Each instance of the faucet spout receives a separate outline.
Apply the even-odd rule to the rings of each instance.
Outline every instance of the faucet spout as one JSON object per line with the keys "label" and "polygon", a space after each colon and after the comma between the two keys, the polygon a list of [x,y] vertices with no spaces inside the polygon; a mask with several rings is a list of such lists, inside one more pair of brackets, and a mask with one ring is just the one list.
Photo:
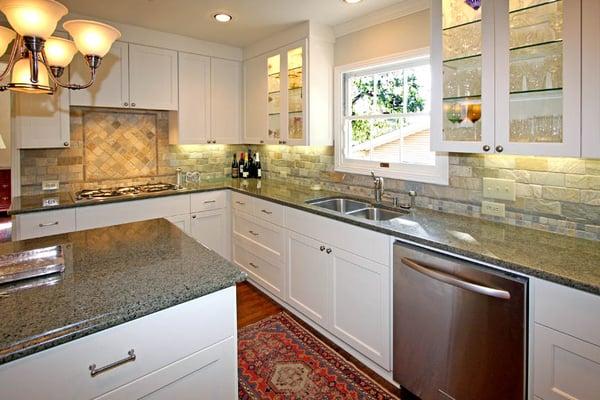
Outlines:
{"label": "faucet spout", "polygon": [[379,204],[382,202],[382,198],[384,191],[384,181],[382,177],[377,177],[374,172],[375,171],[371,171],[371,174],[373,178],[374,186],[374,193],[375,203]]}

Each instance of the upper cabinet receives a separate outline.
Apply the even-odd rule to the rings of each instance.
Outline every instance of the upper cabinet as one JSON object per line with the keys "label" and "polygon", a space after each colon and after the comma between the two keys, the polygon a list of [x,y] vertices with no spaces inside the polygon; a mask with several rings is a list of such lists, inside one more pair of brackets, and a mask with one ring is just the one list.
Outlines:
{"label": "upper cabinet", "polygon": [[332,91],[333,45],[326,40],[315,38],[309,34],[307,38],[250,58],[244,62],[244,90],[245,114],[244,141],[253,144],[332,145]]}
{"label": "upper cabinet", "polygon": [[433,71],[432,148],[438,151],[496,153],[553,156],[581,156],[581,151],[581,23],[581,0],[503,0],[484,2],[479,10],[474,10],[461,0],[437,0],[432,3],[432,67]]}
{"label": "upper cabinet", "polygon": [[[178,84],[177,55],[176,51],[146,46],[116,42],[107,56],[103,59],[94,85],[87,89],[76,91],[71,91],[70,96],[71,105],[76,106],[131,108],[166,110],[178,110]],[[71,80],[75,83],[82,83],[88,80],[89,70],[82,57],[78,55],[72,65]]]}
{"label": "upper cabinet", "polygon": [[582,138],[583,140],[582,151],[582,157],[600,158],[600,39],[600,1],[584,1],[582,13],[582,81],[586,83],[582,88]]}
{"label": "upper cabinet", "polygon": [[211,88],[210,92],[211,110],[211,138],[213,143],[224,144],[236,144],[241,142],[242,122],[242,66],[241,62],[216,58],[211,58]]}

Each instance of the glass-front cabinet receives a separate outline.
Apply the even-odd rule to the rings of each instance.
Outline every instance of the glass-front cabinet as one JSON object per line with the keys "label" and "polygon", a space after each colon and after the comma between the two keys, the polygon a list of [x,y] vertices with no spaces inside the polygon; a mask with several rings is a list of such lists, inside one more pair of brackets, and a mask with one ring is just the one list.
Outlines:
{"label": "glass-front cabinet", "polygon": [[476,10],[462,0],[435,0],[433,10],[433,52],[439,48],[440,57],[437,61],[438,76],[433,95],[440,99],[432,121],[434,149],[442,151],[477,152],[556,156],[581,156],[581,150],[581,73],[581,35],[580,30],[581,0],[510,0],[482,1],[480,8]]}

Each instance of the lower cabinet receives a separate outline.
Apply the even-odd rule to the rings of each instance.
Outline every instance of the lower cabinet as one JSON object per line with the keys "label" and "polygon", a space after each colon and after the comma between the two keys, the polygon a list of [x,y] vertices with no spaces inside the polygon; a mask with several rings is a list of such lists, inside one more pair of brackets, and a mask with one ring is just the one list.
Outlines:
{"label": "lower cabinet", "polygon": [[227,238],[229,234],[226,222],[226,213],[224,209],[214,210],[195,213],[191,215],[190,235],[196,240],[208,248],[216,252],[225,258],[229,258],[228,245]]}
{"label": "lower cabinet", "polygon": [[12,234],[13,240],[23,240],[71,232],[76,231],[76,214],[75,209],[66,209],[62,210],[56,210],[17,215],[13,217],[13,230]]}
{"label": "lower cabinet", "polygon": [[190,228],[191,220],[191,216],[188,214],[181,214],[183,215],[179,215],[167,217],[164,218],[166,219],[187,234],[191,234],[191,226]]}

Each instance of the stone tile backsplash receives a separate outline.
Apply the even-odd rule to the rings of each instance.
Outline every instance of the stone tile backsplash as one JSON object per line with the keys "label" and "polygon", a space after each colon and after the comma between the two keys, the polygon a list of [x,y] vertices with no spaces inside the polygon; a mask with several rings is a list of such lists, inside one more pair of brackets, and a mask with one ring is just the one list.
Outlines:
{"label": "stone tile backsplash", "polygon": [[[403,195],[409,190],[417,190],[417,206],[465,215],[600,241],[600,160],[483,155],[471,154],[450,154],[450,181],[448,186],[444,186],[386,179],[387,196]],[[175,168],[200,171],[203,179],[221,178],[229,174],[232,153],[246,150],[246,146],[211,145],[177,146],[168,144],[168,112],[71,108],[71,148],[65,149],[21,150],[22,195],[40,193],[42,180],[51,179],[61,180],[61,191],[73,191],[96,186],[105,187],[162,181],[175,182]],[[322,188],[371,197],[372,182],[371,177],[335,172],[334,167],[333,147],[299,147],[263,145],[251,147],[260,152],[265,177],[304,185],[321,184]],[[505,218],[490,217],[481,214],[483,177],[511,179],[516,182],[517,201],[505,201],[507,213]]]}

